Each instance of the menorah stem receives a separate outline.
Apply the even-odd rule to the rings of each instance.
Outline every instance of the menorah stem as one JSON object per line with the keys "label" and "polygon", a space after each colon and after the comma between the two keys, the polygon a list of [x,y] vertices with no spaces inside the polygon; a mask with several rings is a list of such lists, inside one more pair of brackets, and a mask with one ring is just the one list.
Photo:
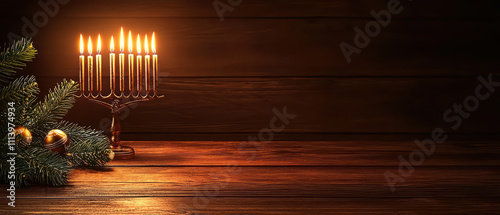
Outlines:
{"label": "menorah stem", "polygon": [[148,101],[155,98],[163,98],[163,95],[160,96],[155,94],[154,96],[148,96],[148,98],[142,98],[130,101],[126,101],[122,102],[119,98],[123,98],[123,91],[121,91],[122,96],[116,98],[110,103],[96,99],[94,99],[87,97],[89,100],[105,107],[111,109],[112,116],[111,131],[111,135],[110,140],[111,144],[110,148],[112,149],[115,154],[115,159],[119,160],[124,159],[131,159],[135,157],[135,152],[132,147],[124,146],[120,145],[120,135],[121,131],[120,118],[120,111],[125,108],[140,102]]}
{"label": "menorah stem", "polygon": [[119,116],[120,118],[120,110],[125,106],[121,104],[121,103],[119,99],[115,99],[111,105],[112,118],[111,129],[111,138],[110,136],[111,144],[111,148],[115,154],[115,159],[131,159],[135,157],[135,152],[133,148],[126,146],[121,146],[120,141],[121,126]]}
{"label": "menorah stem", "polygon": [[113,109],[112,111],[112,115],[111,132],[111,147],[114,148],[120,148],[120,137],[121,127],[119,118],[120,112],[121,111]]}

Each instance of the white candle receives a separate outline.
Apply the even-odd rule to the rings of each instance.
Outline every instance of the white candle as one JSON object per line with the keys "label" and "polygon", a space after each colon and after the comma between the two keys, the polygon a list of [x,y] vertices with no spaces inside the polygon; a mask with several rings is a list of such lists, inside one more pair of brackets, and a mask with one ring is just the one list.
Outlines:
{"label": "white candle", "polygon": [[138,35],[137,40],[137,53],[138,51],[137,60],[137,91],[140,93],[142,89],[142,61],[141,48],[140,39],[140,35]]}
{"label": "white candle", "polygon": [[156,92],[157,92],[158,78],[158,57],[156,53],[156,52],[155,33],[153,31],[152,42],[153,62],[152,63],[153,81],[153,91]]}
{"label": "white candle", "polygon": [[80,53],[81,55],[79,57],[79,69],[80,91],[83,92],[84,92],[85,88],[85,67],[84,50],[84,46],[83,37],[81,33],[80,38]]}
{"label": "white candle", "polygon": [[129,49],[128,62],[128,67],[129,85],[129,89],[131,93],[134,89],[134,60],[133,47],[131,31],[129,31],[128,44]]}
{"label": "white candle", "polygon": [[101,39],[100,34],[98,35],[97,48],[96,63],[96,67],[97,91],[100,92],[102,91],[102,57],[100,53],[101,51]]}
{"label": "white candle", "polygon": [[123,27],[121,28],[120,39],[120,45],[119,64],[119,71],[120,91],[123,92],[125,87],[124,74],[125,76],[124,62],[125,64],[124,45],[124,40]]}
{"label": "white candle", "polygon": [[114,40],[112,35],[110,45],[110,87],[112,92],[116,91],[115,90],[115,83],[114,79],[115,75],[115,53],[113,53],[114,51]]}
{"label": "white candle", "polygon": [[145,36],[145,72],[145,88],[148,93],[150,89],[151,89],[149,85],[150,83],[149,78],[150,80],[150,58],[149,51],[148,38],[146,34]]}
{"label": "white candle", "polygon": [[93,64],[92,47],[92,43],[91,36],[89,36],[88,51],[89,54],[88,59],[89,84],[88,83],[89,89],[88,87],[89,92],[92,92],[93,90]]}

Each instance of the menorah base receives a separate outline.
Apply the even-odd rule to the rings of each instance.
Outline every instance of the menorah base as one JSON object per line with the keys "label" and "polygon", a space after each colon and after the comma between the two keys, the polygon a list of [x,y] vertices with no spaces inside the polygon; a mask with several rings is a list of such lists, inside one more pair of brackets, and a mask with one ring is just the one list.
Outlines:
{"label": "menorah base", "polygon": [[154,98],[161,98],[165,96],[158,96],[155,90],[154,95],[150,96],[148,90],[148,96],[145,97],[141,96],[136,100],[128,101],[123,104],[119,98],[129,98],[123,96],[123,91],[120,96],[115,95],[113,91],[112,93],[116,98],[110,103],[96,99],[93,99],[92,94],[88,97],[82,93],[82,96],[89,99],[91,101],[111,109],[112,116],[111,129],[110,128],[111,134],[110,141],[111,145],[110,148],[115,153],[114,159],[118,160],[133,159],[135,156],[135,152],[132,147],[124,146],[120,146],[120,135],[121,131],[120,118],[120,110],[126,107],[139,102],[148,101]]}
{"label": "menorah base", "polygon": [[114,159],[116,160],[120,160],[133,159],[135,156],[135,152],[133,148],[132,147],[124,146],[119,146],[119,148],[113,148],[111,145],[111,148],[115,155]]}

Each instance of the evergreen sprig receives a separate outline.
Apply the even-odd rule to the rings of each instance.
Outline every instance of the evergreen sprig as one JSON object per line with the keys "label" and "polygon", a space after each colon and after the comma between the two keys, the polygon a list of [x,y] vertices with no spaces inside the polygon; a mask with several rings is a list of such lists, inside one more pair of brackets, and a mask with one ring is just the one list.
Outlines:
{"label": "evergreen sprig", "polygon": [[[75,94],[78,89],[78,82],[64,80],[48,93],[43,102],[36,103],[39,90],[34,76],[22,77],[12,81],[16,71],[25,66],[24,62],[32,60],[35,56],[36,52],[29,39],[23,39],[4,49],[0,56],[0,137],[1,141],[0,146],[0,183],[10,183],[11,178],[8,178],[11,165],[8,161],[12,157],[6,154],[11,151],[9,147],[14,147],[17,154],[15,158],[15,181],[17,187],[36,183],[57,186],[67,185],[68,181],[68,175],[71,170],[71,166],[80,167],[102,166],[110,160],[109,139],[99,131],[61,120],[73,105],[75,101]],[[9,112],[7,102],[15,102],[15,119],[13,123],[28,128],[33,136],[33,140],[28,148],[19,147],[20,136],[16,136],[16,145],[8,146],[7,135],[7,122],[12,123],[7,114]],[[70,142],[69,155],[62,156],[43,147],[45,136],[51,129],[59,129],[66,133]]]}
{"label": "evergreen sprig", "polygon": [[68,81],[65,78],[61,83],[56,85],[56,86],[53,90],[49,90],[49,92],[44,101],[36,104],[33,109],[31,114],[32,118],[28,125],[28,128],[33,128],[41,125],[55,123],[61,120],[66,115],[68,111],[73,105],[75,101],[75,94],[78,90],[78,84],[72,80]]}
{"label": "evergreen sprig", "polygon": [[38,51],[33,47],[31,39],[24,38],[20,40],[8,45],[4,45],[3,52],[0,53],[0,88],[6,85],[9,81],[13,79],[16,73],[16,70],[22,70],[22,67],[26,66],[25,62],[32,61]]}
{"label": "evergreen sprig", "polygon": [[[3,183],[8,184],[10,179],[5,176],[9,175],[10,168],[10,164],[9,160],[10,160],[14,157],[15,159],[15,175],[14,173],[15,178],[14,179],[16,183],[16,186],[24,186],[29,185],[29,179],[31,175],[31,168],[30,166],[25,159],[24,159],[19,155],[16,156],[9,156],[5,153],[1,153],[0,158],[0,174],[2,174],[2,177],[0,177],[0,182]],[[7,145],[5,144],[1,144],[2,152],[4,152],[8,150]]]}
{"label": "evergreen sprig", "polygon": [[[76,167],[81,167],[102,166],[106,163],[110,161],[109,152],[111,151],[107,150],[110,144],[108,138],[104,135],[102,131],[95,130],[88,127],[79,126],[79,125],[65,121],[60,122],[52,125],[52,128],[57,128],[62,131],[66,133],[70,140],[71,144],[69,150],[69,154],[68,159],[71,164]],[[50,128],[46,128],[45,130],[49,130]]]}
{"label": "evergreen sprig", "polygon": [[64,159],[60,155],[43,148],[33,147],[20,154],[23,159],[29,164],[30,168],[30,172],[27,182],[37,183],[55,186],[61,186],[67,184],[67,177],[71,169],[70,164]]}
{"label": "evergreen sprig", "polygon": [[27,77],[22,77],[15,80],[0,90],[0,100],[3,101],[12,101],[22,99],[30,95],[37,94],[39,93],[39,90],[38,85],[34,76],[25,76]]}

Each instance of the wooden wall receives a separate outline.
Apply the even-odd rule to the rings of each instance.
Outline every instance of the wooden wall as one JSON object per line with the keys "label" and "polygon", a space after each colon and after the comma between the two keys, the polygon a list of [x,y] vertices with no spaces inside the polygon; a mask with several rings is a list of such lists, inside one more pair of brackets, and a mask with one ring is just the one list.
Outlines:
{"label": "wooden wall", "polygon": [[[400,1],[404,8],[403,13],[393,16],[392,22],[359,54],[353,56],[353,62],[348,65],[338,45],[343,41],[353,44],[354,26],[364,27],[371,19],[370,11],[386,9],[388,1],[376,0],[245,0],[232,11],[224,14],[225,20],[221,22],[210,0],[183,1],[179,0],[133,0],[81,1],[73,0],[59,7],[59,12],[34,36],[34,45],[39,51],[37,58],[22,74],[36,74],[44,93],[62,78],[77,78],[78,36],[82,34],[118,35],[120,26],[142,33],[156,31],[161,65],[161,91],[166,95],[165,99],[143,103],[134,108],[122,123],[124,138],[128,140],[160,139],[165,140],[242,140],[265,127],[273,116],[272,109],[286,106],[289,112],[298,115],[275,139],[290,140],[386,139],[410,140],[416,137],[427,137],[434,127],[443,127],[454,138],[489,139],[498,138],[500,97],[498,92],[480,104],[480,108],[454,132],[442,118],[443,112],[473,93],[478,83],[477,76],[491,74],[498,75],[500,67],[498,63],[500,43],[498,1]],[[23,15],[30,18],[42,8],[34,1],[21,0],[1,3],[1,41],[7,41],[7,32],[21,33]],[[80,99],[67,116],[68,120],[99,128],[111,116],[108,110]]]}

